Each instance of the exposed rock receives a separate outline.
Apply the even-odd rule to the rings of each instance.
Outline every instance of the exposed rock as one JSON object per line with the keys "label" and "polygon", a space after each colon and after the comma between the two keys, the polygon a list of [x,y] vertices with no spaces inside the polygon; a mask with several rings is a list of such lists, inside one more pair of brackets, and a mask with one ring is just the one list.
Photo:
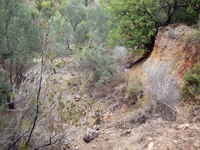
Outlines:
{"label": "exposed rock", "polygon": [[75,101],[77,101],[81,100],[81,96],[79,95],[75,95],[74,97]]}
{"label": "exposed rock", "polygon": [[148,150],[153,150],[154,144],[153,139],[151,138],[149,139]]}
{"label": "exposed rock", "polygon": [[133,51],[138,53],[136,54],[129,54],[127,59],[129,60],[126,62],[126,67],[125,68],[129,69],[130,68],[138,62],[139,62],[150,55],[150,52],[148,52],[144,51],[139,53],[137,52],[137,48],[133,48],[135,49]]}
{"label": "exposed rock", "polygon": [[[145,73],[144,77],[144,81],[146,81],[148,76],[151,75],[145,70],[150,67],[155,68],[160,71],[161,67],[165,66],[167,70],[166,72],[167,74],[162,78],[164,79],[169,75],[174,77],[174,78],[178,77],[179,81],[178,83],[181,84],[183,73],[185,73],[188,69],[192,67],[195,62],[197,62],[198,52],[198,51],[194,46],[194,44],[189,46],[186,43],[186,38],[191,34],[189,33],[195,32],[195,29],[193,29],[183,24],[173,24],[159,29],[155,42],[153,51],[152,51],[151,55],[148,59],[143,65],[143,69]],[[156,70],[152,70],[153,73]]]}
{"label": "exposed rock", "polygon": [[83,138],[83,139],[85,142],[89,142],[93,140],[97,137],[98,137],[99,133],[98,131],[94,129],[88,128]]}
{"label": "exposed rock", "polygon": [[183,75],[188,69],[192,67],[197,60],[198,54],[198,49],[194,46],[195,44],[188,47],[187,45],[186,39],[191,32],[195,32],[195,29],[190,28],[183,24],[173,24],[175,25],[170,25],[159,29],[155,42],[153,51],[152,51],[151,55],[143,65],[143,70],[144,74],[142,79],[144,84],[144,96],[148,99],[156,101],[157,108],[160,108],[160,110],[157,109],[162,116],[163,117],[168,119],[173,118],[175,121],[177,111],[173,108],[175,103],[179,101],[180,97],[180,93],[182,85],[182,79]]}
{"label": "exposed rock", "polygon": [[190,125],[188,124],[182,124],[180,125],[179,125],[178,129],[182,129],[182,128],[186,129],[190,127]]}

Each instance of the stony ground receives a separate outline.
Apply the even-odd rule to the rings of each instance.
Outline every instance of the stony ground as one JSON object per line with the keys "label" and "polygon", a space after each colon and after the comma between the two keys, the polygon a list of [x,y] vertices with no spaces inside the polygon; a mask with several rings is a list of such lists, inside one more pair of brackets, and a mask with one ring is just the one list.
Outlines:
{"label": "stony ground", "polygon": [[[96,98],[92,108],[89,113],[87,121],[87,125],[79,127],[73,127],[75,126],[68,127],[69,134],[66,140],[66,144],[61,147],[61,149],[82,150],[144,150],[142,149],[151,150],[156,150],[160,149],[167,150],[175,149],[186,150],[196,150],[200,149],[200,122],[195,123],[190,121],[188,118],[190,109],[189,106],[178,106],[180,111],[177,121],[165,121],[160,118],[156,117],[150,119],[143,123],[131,123],[131,117],[137,112],[138,108],[142,109],[142,105],[146,103],[145,99],[141,99],[140,104],[136,103],[135,105],[128,105],[124,102],[119,100],[111,99],[108,103],[108,96]],[[68,68],[60,69],[54,77],[54,78],[58,79],[62,79],[57,82],[55,86],[63,87],[62,86],[63,81],[68,80],[77,79],[80,77],[78,72],[71,66],[71,70]],[[142,75],[141,67],[142,61],[128,71],[129,82],[134,79],[137,75]],[[83,138],[85,133],[88,128],[94,129],[98,132],[98,136],[93,140],[88,143],[84,142]],[[93,118],[96,112],[100,112],[100,124],[95,125],[96,118]],[[121,88],[124,83],[120,83],[112,92],[111,94],[116,94],[117,89]],[[83,99],[76,102],[76,103],[81,105],[84,101]]]}

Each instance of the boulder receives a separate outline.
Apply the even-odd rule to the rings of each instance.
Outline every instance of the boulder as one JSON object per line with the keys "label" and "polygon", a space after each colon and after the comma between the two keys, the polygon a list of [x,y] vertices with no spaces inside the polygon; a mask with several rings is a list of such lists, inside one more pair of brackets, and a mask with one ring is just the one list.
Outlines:
{"label": "boulder", "polygon": [[98,131],[94,129],[88,128],[83,138],[84,141],[88,143],[93,140],[97,137],[98,137],[99,133]]}

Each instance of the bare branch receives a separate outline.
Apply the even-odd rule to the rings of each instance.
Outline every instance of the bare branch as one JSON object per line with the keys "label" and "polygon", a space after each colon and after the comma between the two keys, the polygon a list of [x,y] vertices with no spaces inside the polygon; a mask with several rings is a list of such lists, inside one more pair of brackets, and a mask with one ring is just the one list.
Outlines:
{"label": "bare branch", "polygon": [[28,140],[26,144],[26,148],[27,147],[30,141],[30,139],[32,135],[33,131],[35,127],[38,116],[39,110],[39,100],[40,94],[42,83],[43,68],[44,62],[44,52],[47,45],[48,36],[50,29],[50,28],[52,24],[55,12],[54,10],[53,13],[53,14],[51,22],[49,26],[48,31],[45,38],[45,42],[42,49],[42,53],[41,66],[41,70],[39,88],[37,96],[37,106],[36,115],[34,119],[34,123],[29,136]]}

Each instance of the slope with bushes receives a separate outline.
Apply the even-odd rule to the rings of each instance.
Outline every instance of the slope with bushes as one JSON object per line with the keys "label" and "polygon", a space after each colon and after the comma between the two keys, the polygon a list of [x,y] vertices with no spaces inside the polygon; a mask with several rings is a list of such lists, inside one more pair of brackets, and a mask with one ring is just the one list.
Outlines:
{"label": "slope with bushes", "polygon": [[[17,0],[1,0],[0,5],[1,9],[0,22],[0,55],[1,59],[0,82],[0,145],[2,149],[123,149],[196,149],[200,146],[198,129],[200,120],[199,93],[199,67],[198,62],[199,30],[186,26],[198,23],[199,0],[176,0],[164,1],[124,0],[120,1],[112,0],[102,0],[100,6],[97,1],[89,0],[37,0],[33,1]],[[132,58],[138,52],[144,56],[136,57],[132,67],[128,58]],[[146,56],[146,50],[153,51]],[[187,22],[183,23],[171,24],[169,23]],[[119,47],[120,44],[127,47]],[[118,46],[113,48],[114,44]]]}

